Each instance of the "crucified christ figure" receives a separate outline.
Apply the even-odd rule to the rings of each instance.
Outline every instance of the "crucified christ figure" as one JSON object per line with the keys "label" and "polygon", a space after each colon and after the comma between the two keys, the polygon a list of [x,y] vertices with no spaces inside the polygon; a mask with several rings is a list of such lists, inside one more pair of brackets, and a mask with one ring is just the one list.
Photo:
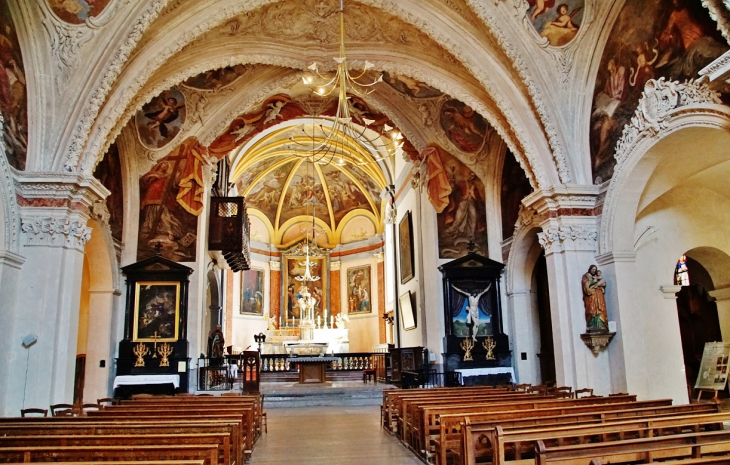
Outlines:
{"label": "crucified christ figure", "polygon": [[455,291],[467,297],[468,301],[467,314],[467,327],[471,322],[472,326],[472,338],[475,342],[477,340],[477,336],[479,321],[479,299],[490,290],[492,283],[490,283],[485,290],[481,291],[474,290],[469,293],[462,290],[453,285],[452,286]]}

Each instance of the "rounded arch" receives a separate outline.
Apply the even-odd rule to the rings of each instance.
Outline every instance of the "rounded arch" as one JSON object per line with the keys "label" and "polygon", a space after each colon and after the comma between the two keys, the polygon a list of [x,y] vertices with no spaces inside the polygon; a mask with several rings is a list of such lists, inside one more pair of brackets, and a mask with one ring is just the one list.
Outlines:
{"label": "rounded arch", "polygon": [[529,290],[531,286],[533,271],[542,250],[538,240],[538,233],[543,230],[534,223],[520,229],[513,237],[507,262],[506,285],[506,290],[508,294],[519,291]]}
{"label": "rounded arch", "polygon": [[701,264],[704,269],[708,272],[712,280],[715,289],[724,289],[730,286],[730,255],[724,251],[715,247],[705,246],[700,246],[687,251],[685,255],[690,258]]}
{"label": "rounded arch", "polygon": [[[509,79],[511,71],[503,66],[504,52],[501,45],[487,41],[490,47],[475,47],[478,37],[465,38],[460,35],[449,38],[447,51],[458,56],[454,63],[463,64],[468,71],[461,81],[449,86],[438,86],[433,77],[439,75],[444,79],[453,74],[453,66],[449,64],[450,73],[444,72],[445,63],[414,63],[405,67],[398,64],[412,58],[388,56],[379,46],[376,55],[365,55],[363,59],[386,56],[385,60],[376,66],[391,64],[394,72],[397,66],[401,66],[403,73],[434,84],[483,113],[516,154],[536,186],[570,180],[570,170],[551,157],[561,143],[553,124],[548,124],[549,112],[541,111],[513,112],[511,108],[535,107],[532,100],[536,89],[527,91],[519,79]],[[89,156],[79,165],[84,171],[93,167],[97,155],[114,133],[123,113],[133,100],[145,103],[137,95],[153,73],[164,67],[168,74],[177,74],[166,65],[181,50],[202,34],[230,20],[234,15],[266,6],[272,2],[259,1],[245,4],[220,5],[226,14],[214,15],[189,15],[190,20],[183,25],[169,25],[165,15],[157,21],[163,29],[168,26],[170,34],[155,33],[139,46],[139,52],[132,61],[126,62],[120,77],[114,76],[115,84],[105,82],[103,105],[98,111],[86,111],[84,115],[93,115],[94,121],[84,122],[78,127],[92,127],[89,137],[80,135],[76,138],[65,163],[68,169],[78,169],[68,164],[82,151],[77,142],[83,139],[83,144],[88,146],[84,152]],[[414,16],[427,16],[443,23],[445,30],[455,19],[450,15],[438,15],[432,5],[408,5],[416,14],[391,6],[383,6],[376,2],[360,2],[385,12],[432,37],[437,37],[435,25],[416,20]],[[300,63],[301,59],[285,58],[292,50],[283,50],[272,52],[257,52],[253,50],[248,58],[231,60],[231,50],[226,51],[227,61],[223,66],[260,60],[272,62],[271,57],[278,57],[278,65],[283,60],[288,61],[287,66],[301,70],[307,63]],[[299,57],[313,54],[311,47],[305,50],[295,50]],[[102,105],[99,99],[93,99],[92,106]],[[470,34],[483,34],[470,26]],[[547,137],[543,125],[552,127]],[[482,58],[473,58],[473,52]]]}
{"label": "rounded arch", "polygon": [[[657,115],[659,128],[649,126],[635,131],[635,136],[623,150],[607,192],[602,214],[599,244],[599,254],[628,252],[633,254],[635,246],[634,227],[641,202],[651,200],[645,196],[647,187],[655,190],[649,194],[654,198],[673,187],[672,180],[677,181],[677,176],[687,176],[690,170],[701,170],[730,159],[725,149],[730,143],[730,108],[712,103],[706,103],[679,108],[664,115]],[[703,151],[703,158],[694,158],[691,168],[682,162],[682,156],[688,153],[697,153]],[[658,171],[661,166],[675,166],[682,169],[674,175]],[[647,185],[656,173],[663,175],[651,186]],[[698,145],[712,152],[712,157]]]}

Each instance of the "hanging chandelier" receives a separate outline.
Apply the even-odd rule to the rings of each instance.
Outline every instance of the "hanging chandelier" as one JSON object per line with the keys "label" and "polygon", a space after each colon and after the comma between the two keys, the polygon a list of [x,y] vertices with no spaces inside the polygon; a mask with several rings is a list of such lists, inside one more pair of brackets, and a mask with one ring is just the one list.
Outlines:
{"label": "hanging chandelier", "polygon": [[[329,164],[333,162],[341,166],[347,162],[358,165],[378,162],[394,155],[403,145],[403,135],[393,127],[385,124],[380,132],[373,124],[374,120],[362,117],[359,125],[353,121],[353,112],[352,95],[363,97],[374,91],[373,87],[382,81],[382,74],[375,80],[365,81],[366,74],[375,66],[366,60],[362,73],[355,75],[349,69],[345,49],[344,0],[340,0],[340,49],[338,57],[332,59],[338,64],[334,76],[329,78],[320,73],[318,63],[313,63],[307,68],[313,73],[302,77],[304,84],[312,88],[315,94],[321,97],[328,97],[336,93],[337,97],[337,105],[334,117],[312,118],[311,129],[305,125],[298,126],[295,135],[289,138],[291,143],[288,147],[294,154],[302,158],[310,158],[312,163]],[[368,148],[373,152],[372,157],[366,158],[357,154],[356,150],[350,150],[353,141]]]}

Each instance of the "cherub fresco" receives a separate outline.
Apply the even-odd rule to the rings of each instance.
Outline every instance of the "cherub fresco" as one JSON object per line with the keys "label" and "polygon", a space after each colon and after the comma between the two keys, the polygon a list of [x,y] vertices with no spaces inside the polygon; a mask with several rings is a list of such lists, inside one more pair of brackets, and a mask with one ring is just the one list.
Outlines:
{"label": "cherub fresco", "polygon": [[89,19],[98,16],[107,6],[112,0],[48,0],[48,4],[55,14],[62,20],[71,24],[82,24]]}
{"label": "cherub fresco", "polygon": [[136,117],[136,126],[142,143],[147,147],[153,149],[162,148],[174,139],[179,133],[187,115],[184,96],[178,89],[172,89],[164,92],[143,107]]}
{"label": "cherub fresco", "polygon": [[566,0],[556,5],[555,0],[529,0],[530,9],[528,11],[532,24],[541,36],[547,39],[551,46],[562,46],[567,44],[578,34],[582,20],[585,0]]}
{"label": "cherub fresco", "polygon": [[423,99],[440,97],[443,93],[439,90],[428,85],[422,82],[404,75],[384,71],[382,74],[384,82],[399,92],[414,98]]}
{"label": "cherub fresco", "polygon": [[483,146],[485,142],[488,130],[488,125],[482,116],[477,113],[469,106],[457,100],[449,100],[442,105],[441,112],[441,126],[450,140],[462,151],[471,153],[479,151]]}
{"label": "cherub fresco", "polygon": [[647,80],[663,78],[682,81],[698,77],[698,72],[727,50],[727,44],[717,30],[716,26],[700,3],[687,0],[628,0],[620,12],[605,48],[596,82],[591,120],[591,154],[594,182],[604,182],[612,177],[615,164],[614,154],[616,145],[625,126],[634,114]]}

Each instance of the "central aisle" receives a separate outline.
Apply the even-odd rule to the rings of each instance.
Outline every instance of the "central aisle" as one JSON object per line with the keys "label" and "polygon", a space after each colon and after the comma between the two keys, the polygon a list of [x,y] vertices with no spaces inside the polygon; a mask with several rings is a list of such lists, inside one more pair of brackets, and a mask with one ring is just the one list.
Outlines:
{"label": "central aisle", "polygon": [[378,465],[422,464],[419,460],[380,426],[380,406],[352,407],[327,407],[286,408],[268,409],[268,434],[264,434],[255,447],[252,460],[252,465],[285,464],[290,463],[300,465],[319,464]]}

